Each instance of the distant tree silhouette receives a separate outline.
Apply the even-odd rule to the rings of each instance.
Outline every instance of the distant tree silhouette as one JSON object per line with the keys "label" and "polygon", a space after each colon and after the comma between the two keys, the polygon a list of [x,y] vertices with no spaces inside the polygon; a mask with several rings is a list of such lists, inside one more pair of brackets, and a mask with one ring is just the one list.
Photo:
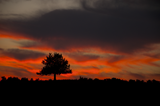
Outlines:
{"label": "distant tree silhouette", "polygon": [[39,81],[39,78],[38,78],[34,81]]}
{"label": "distant tree silhouette", "polygon": [[91,81],[92,81],[92,78],[87,79]]}
{"label": "distant tree silhouette", "polygon": [[21,81],[26,82],[28,82],[28,78],[24,78],[26,77],[22,78],[21,77]]}
{"label": "distant tree silhouette", "polygon": [[34,81],[32,77],[30,80],[30,81]]}
{"label": "distant tree silhouette", "polygon": [[21,80],[17,77],[13,77],[12,80],[16,82],[20,81]]}
{"label": "distant tree silhouette", "polygon": [[93,80],[97,81],[100,79],[96,78]]}
{"label": "distant tree silhouette", "polygon": [[6,81],[6,77],[4,76],[0,77],[2,78],[2,81]]}
{"label": "distant tree silhouette", "polygon": [[56,74],[59,75],[61,74],[72,73],[72,70],[70,70],[70,64],[69,66],[68,61],[63,58],[62,54],[56,53],[55,52],[53,57],[51,53],[48,54],[50,55],[45,57],[47,58],[42,61],[42,62],[45,66],[43,68],[40,72],[41,73],[35,73],[38,75],[47,75],[54,74],[54,80],[56,80]]}
{"label": "distant tree silhouette", "polygon": [[7,81],[12,81],[12,77],[8,77]]}

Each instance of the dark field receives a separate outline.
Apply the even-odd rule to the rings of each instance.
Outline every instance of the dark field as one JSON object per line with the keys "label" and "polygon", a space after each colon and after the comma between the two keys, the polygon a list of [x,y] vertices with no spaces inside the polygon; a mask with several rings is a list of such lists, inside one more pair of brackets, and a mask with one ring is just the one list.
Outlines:
{"label": "dark field", "polygon": [[115,78],[102,80],[94,79],[81,78],[77,80],[55,80],[57,81],[51,80],[42,81],[40,80],[28,80],[27,78],[23,78],[20,80],[17,78],[13,78],[9,77],[11,78],[1,80],[0,82],[1,96],[2,97],[4,98],[0,100],[7,99],[17,101],[17,96],[21,100],[25,101],[25,103],[33,101],[39,104],[44,103],[44,102],[49,104],[55,101],[61,104],[65,104],[71,102],[76,102],[81,105],[85,103],[92,105],[116,104],[120,105],[121,104],[133,104],[137,105],[138,104],[146,104],[150,103],[153,105],[158,103],[159,101],[160,89],[160,82],[155,80],[149,80],[145,82],[138,80],[134,80],[126,81],[118,79]]}
{"label": "dark field", "polygon": [[117,79],[116,78],[100,80],[95,78],[96,79],[90,79],[92,78],[86,79],[88,78],[82,78],[75,80],[57,80],[55,81],[51,79],[49,80],[42,80],[36,79],[36,80],[25,78],[19,79],[15,77],[9,77],[7,80],[4,76],[0,82],[0,84],[1,88],[5,88],[9,86],[17,87],[21,87],[25,89],[26,86],[26,88],[33,87],[38,88],[39,86],[39,89],[64,89],[72,91],[72,89],[81,89],[92,90],[90,89],[98,90],[102,90],[100,91],[107,89],[113,90],[116,89],[116,91],[119,90],[123,90],[123,91],[131,89],[134,90],[138,90],[147,89],[145,90],[153,89],[155,90],[159,88],[160,86],[160,81],[153,80],[149,80],[145,82],[140,80],[129,80],[129,81]]}

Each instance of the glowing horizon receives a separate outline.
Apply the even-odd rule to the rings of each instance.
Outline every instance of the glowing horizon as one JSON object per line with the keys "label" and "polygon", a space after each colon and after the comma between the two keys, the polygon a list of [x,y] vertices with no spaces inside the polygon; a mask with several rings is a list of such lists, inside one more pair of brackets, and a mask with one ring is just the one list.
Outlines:
{"label": "glowing horizon", "polygon": [[[72,70],[72,74],[57,75],[57,80],[62,79],[79,79],[80,76],[87,78],[96,78],[100,79],[113,78],[113,77],[126,80],[137,79],[146,81],[155,79],[160,81],[160,44],[159,15],[160,6],[152,4],[159,4],[155,1],[146,1],[140,2],[135,0],[132,4],[130,0],[126,1],[125,0],[114,2],[108,0],[103,3],[97,0],[91,1],[86,0],[80,1],[82,0],[73,1],[75,0],[65,1],[63,0],[52,3],[51,1],[46,1],[44,6],[44,1],[29,1],[21,0],[16,3],[12,1],[4,1],[0,2],[0,9],[2,13],[0,15],[0,76],[10,77],[11,76],[20,78],[24,77],[36,79],[38,78],[44,80],[52,78],[53,80],[53,76],[39,76],[35,74],[43,68],[42,60],[50,53],[58,52],[68,61]],[[27,5],[32,6],[28,10]]]}

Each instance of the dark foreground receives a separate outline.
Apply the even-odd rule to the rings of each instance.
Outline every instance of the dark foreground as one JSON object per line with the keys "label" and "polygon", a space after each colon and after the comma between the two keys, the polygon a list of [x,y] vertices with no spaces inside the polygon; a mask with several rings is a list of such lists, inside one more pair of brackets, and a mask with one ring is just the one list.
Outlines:
{"label": "dark foreground", "polygon": [[8,95],[8,97],[12,96],[27,97],[35,99],[42,99],[42,101],[50,101],[48,100],[54,101],[53,97],[57,99],[56,100],[62,99],[62,101],[72,101],[79,100],[84,103],[84,100],[88,100],[88,102],[90,98],[92,100],[90,102],[94,104],[94,102],[98,101],[105,102],[109,102],[114,101],[113,104],[121,103],[120,104],[126,103],[126,101],[130,102],[130,104],[138,103],[139,102],[143,104],[148,104],[150,101],[153,104],[158,102],[160,97],[160,82],[155,80],[149,80],[145,82],[138,80],[134,80],[126,81],[114,78],[110,79],[102,80],[94,79],[94,80],[82,78],[78,80],[55,80],[57,81],[49,80],[45,81],[35,80],[36,81],[31,80],[31,81],[25,78],[23,78],[19,80],[15,78],[9,78],[11,79],[7,79],[0,81],[0,85],[1,93],[2,94]]}
{"label": "dark foreground", "polygon": [[[32,80],[34,79],[29,80],[26,78],[22,78],[21,80],[15,77],[9,77],[7,80],[4,76],[2,79],[2,81],[0,81],[0,88],[10,89],[10,90],[15,88],[18,89],[25,89],[30,90],[32,87],[33,89],[37,88],[37,90],[43,90],[41,91],[46,92],[49,90],[53,90],[53,89],[58,91],[59,90],[68,92],[67,91],[73,92],[71,91],[76,90],[80,90],[80,91],[84,90],[88,90],[89,91],[94,90],[94,92],[99,92],[103,91],[104,93],[106,92],[110,92],[106,90],[108,90],[116,92],[119,91],[135,91],[142,92],[146,90],[149,90],[146,92],[153,92],[152,90],[156,91],[157,89],[159,92],[160,82],[160,81],[153,80],[149,80],[146,82],[138,80],[131,80],[127,81],[114,78],[110,79],[98,80],[100,79],[94,79],[81,78],[77,80],[56,80],[56,81],[49,79],[51,80],[38,80],[40,79]],[[44,90],[49,89],[46,91]]]}

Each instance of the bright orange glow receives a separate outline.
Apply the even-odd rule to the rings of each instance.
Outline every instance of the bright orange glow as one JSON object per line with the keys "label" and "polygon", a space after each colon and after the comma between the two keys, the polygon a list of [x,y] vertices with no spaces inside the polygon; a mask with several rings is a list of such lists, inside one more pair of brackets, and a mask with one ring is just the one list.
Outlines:
{"label": "bright orange glow", "polygon": [[[130,56],[125,54],[121,54],[117,52],[114,52],[110,50],[106,51],[107,50],[102,50],[99,48],[85,49],[87,48],[82,47],[76,48],[72,48],[70,51],[66,50],[57,50],[51,47],[49,47],[45,45],[41,46],[33,47],[21,47],[18,49],[40,50],[38,51],[47,52],[51,51],[56,52],[62,52],[62,54],[66,52],[71,53],[78,50],[81,51],[81,50],[91,54],[104,55],[108,53],[111,54],[116,54],[109,57],[99,58],[94,59],[90,59],[83,61],[79,61],[69,57],[70,56],[64,55],[62,56],[68,61],[72,69],[72,65],[76,65],[79,67],[74,69],[72,74],[65,74],[58,76],[57,75],[57,79],[68,79],[73,78],[76,76],[84,75],[85,76],[93,75],[95,77],[94,75],[98,75],[97,76],[96,78],[101,79],[105,79],[108,77],[100,76],[100,73],[103,73],[101,72],[109,73],[111,72],[117,74],[123,70],[130,65],[140,66],[143,65],[141,64],[150,66],[159,67],[156,65],[151,63],[158,61],[160,61],[160,58],[155,58],[143,55],[138,55]],[[30,72],[35,74],[35,76],[31,76],[34,80],[38,78],[44,80],[48,79],[46,78],[39,78],[35,73],[40,71],[43,65],[41,63],[44,58],[47,58],[45,57],[46,56],[35,59],[29,58],[25,60],[20,60],[13,58],[12,58],[9,56],[0,56],[0,66],[12,67],[17,68],[24,69]],[[0,38],[8,38],[17,40],[24,39],[35,40],[31,38],[27,38],[21,35],[9,34],[3,34],[5,35],[0,35]],[[115,56],[116,55],[123,55],[127,57],[123,58],[114,61],[110,61],[111,58]],[[9,77],[12,76],[0,71],[0,75],[3,76]],[[123,77],[118,79],[121,79],[126,80],[130,78],[130,76],[127,76]],[[49,78],[53,79],[53,76],[46,76]],[[138,67],[142,70],[143,70],[143,67]],[[90,67],[88,68],[83,68],[85,67]],[[105,67],[100,67],[100,66],[104,66]],[[98,68],[93,68],[93,67],[97,67]]]}
{"label": "bright orange glow", "polygon": [[31,72],[37,73],[36,72],[40,70],[36,69],[35,68],[35,67],[29,65],[26,63],[40,64],[41,64],[41,59],[39,58],[35,60],[30,60],[32,59],[28,60],[20,61],[13,58],[11,58],[6,56],[4,57],[0,57],[0,66],[7,66],[12,67],[25,69]]}
{"label": "bright orange glow", "polygon": [[[87,69],[79,68],[73,70],[72,69],[73,73],[69,75],[68,74],[60,76],[57,76],[57,78],[62,78],[62,76],[66,76],[64,77],[69,78],[73,76],[80,75],[87,75],[83,73],[97,74],[97,75],[101,72],[107,72],[105,73],[111,72],[116,73],[120,72],[123,68],[123,66],[127,66],[127,64],[134,64],[132,65],[145,64],[152,65],[151,62],[159,61],[160,59],[153,58],[149,57],[137,57],[127,58],[117,61],[111,63],[110,64],[106,58],[106,61],[98,59],[93,60],[89,60],[81,62],[75,60],[68,57],[66,57],[66,58],[71,66],[72,68],[72,65],[87,66],[91,66],[98,67],[100,65],[105,65],[107,68],[96,69],[94,68]],[[18,68],[25,69],[29,71],[30,72],[34,73],[39,72],[42,67],[40,67],[37,69],[33,66],[32,66],[27,63],[38,65],[38,64],[40,65],[42,61],[45,57],[43,57],[35,59],[29,59],[21,61],[7,56],[2,56],[4,57],[0,57],[0,66],[6,66]],[[96,78],[102,79],[102,77],[98,77]],[[2,75],[3,73],[1,72],[0,74]],[[6,74],[5,76],[7,76]],[[104,77],[103,79],[105,79]],[[124,79],[123,77],[122,79]]]}
{"label": "bright orange glow", "polygon": [[26,37],[21,35],[15,34],[11,33],[13,34],[9,33],[7,34],[0,34],[0,38],[8,38],[16,40],[25,39],[30,39]]}

